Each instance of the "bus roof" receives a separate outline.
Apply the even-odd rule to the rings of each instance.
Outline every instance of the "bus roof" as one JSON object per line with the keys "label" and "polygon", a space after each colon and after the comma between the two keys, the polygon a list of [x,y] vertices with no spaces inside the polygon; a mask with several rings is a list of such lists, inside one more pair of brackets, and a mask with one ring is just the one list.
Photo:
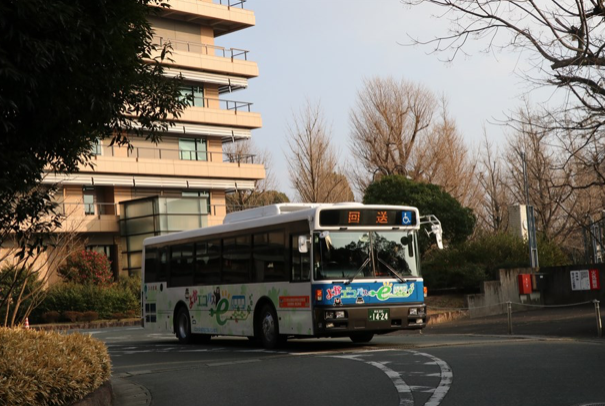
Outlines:
{"label": "bus roof", "polygon": [[[173,241],[193,239],[199,237],[216,235],[236,231],[300,221],[308,221],[311,229],[317,229],[336,230],[345,228],[358,229],[419,229],[420,225],[418,210],[414,207],[408,206],[378,205],[366,205],[354,202],[347,203],[291,203],[277,204],[254,208],[228,214],[221,225],[195,229],[147,238],[143,241],[145,246],[167,243]],[[326,225],[321,225],[318,214],[325,209],[333,209],[330,211],[353,211],[358,212],[364,209],[371,210],[391,210],[414,213],[415,218],[414,223],[397,225],[353,225],[349,227],[345,227],[336,220],[330,219],[337,222]]]}

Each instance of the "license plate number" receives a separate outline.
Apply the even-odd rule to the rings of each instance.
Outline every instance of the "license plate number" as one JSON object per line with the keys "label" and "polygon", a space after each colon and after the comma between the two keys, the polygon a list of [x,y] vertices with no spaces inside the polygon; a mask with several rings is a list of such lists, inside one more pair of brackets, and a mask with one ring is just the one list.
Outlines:
{"label": "license plate number", "polygon": [[390,313],[389,309],[370,309],[372,310],[368,310],[368,317],[370,321],[385,321],[390,319]]}

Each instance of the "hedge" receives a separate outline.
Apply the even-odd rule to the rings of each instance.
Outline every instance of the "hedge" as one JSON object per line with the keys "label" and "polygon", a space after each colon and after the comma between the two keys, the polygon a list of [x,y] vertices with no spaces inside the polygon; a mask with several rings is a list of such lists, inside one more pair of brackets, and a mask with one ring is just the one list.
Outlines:
{"label": "hedge", "polygon": [[110,358],[104,344],[90,336],[76,333],[67,335],[58,333],[33,330],[0,328],[0,405],[20,406],[25,405],[53,405],[58,406],[71,404],[82,399],[98,388],[110,378],[111,370]]}

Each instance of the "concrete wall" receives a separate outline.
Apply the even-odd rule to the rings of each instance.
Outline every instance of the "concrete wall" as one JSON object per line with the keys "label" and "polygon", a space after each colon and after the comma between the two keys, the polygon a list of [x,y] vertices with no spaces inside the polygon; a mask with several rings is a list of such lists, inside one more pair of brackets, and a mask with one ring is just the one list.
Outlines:
{"label": "concrete wall", "polygon": [[[603,278],[605,275],[605,264],[590,264],[588,265],[577,265],[561,267],[554,267],[542,268],[539,272],[544,274],[544,288],[542,291],[544,298],[544,305],[550,305],[573,304],[597,300],[601,301],[605,300],[605,293],[603,289]],[[571,284],[571,270],[588,270],[594,269],[598,270],[601,283],[601,289],[597,290],[593,290],[573,291]]]}
{"label": "concrete wall", "polygon": [[481,288],[481,293],[477,294],[467,295],[467,300],[470,318],[481,317],[506,313],[507,309],[507,302],[513,302],[513,311],[519,311],[530,310],[532,305],[541,305],[541,293],[537,292],[527,295],[519,295],[517,275],[531,273],[531,269],[527,268],[519,268],[517,269],[503,269],[499,270],[499,279],[495,281],[486,281]]}

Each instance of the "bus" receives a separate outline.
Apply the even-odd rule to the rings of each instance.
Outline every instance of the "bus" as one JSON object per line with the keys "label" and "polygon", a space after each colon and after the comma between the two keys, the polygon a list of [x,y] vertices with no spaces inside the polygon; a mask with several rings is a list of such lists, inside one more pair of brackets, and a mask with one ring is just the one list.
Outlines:
{"label": "bus", "polygon": [[334,337],[348,337],[354,342],[369,342],[375,335],[408,329],[421,329],[426,326],[427,318],[418,246],[418,234],[422,226],[435,237],[441,248],[441,224],[434,215],[420,217],[418,209],[410,206],[368,205],[357,203],[313,204],[293,204],[289,203],[261,207],[228,214],[221,225],[146,238],[143,245],[142,294],[143,326],[155,332],[172,332],[182,344],[221,335],[246,337],[260,342],[267,349],[275,348],[287,338]]}

